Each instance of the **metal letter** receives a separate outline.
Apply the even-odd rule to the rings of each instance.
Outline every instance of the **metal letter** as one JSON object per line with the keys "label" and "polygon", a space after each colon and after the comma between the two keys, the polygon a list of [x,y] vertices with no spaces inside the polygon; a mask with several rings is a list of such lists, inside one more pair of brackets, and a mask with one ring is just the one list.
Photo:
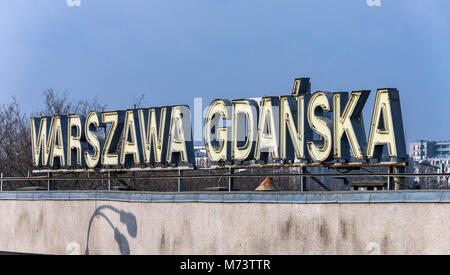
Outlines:
{"label": "metal letter", "polygon": [[261,102],[261,106],[260,115],[258,126],[258,133],[256,145],[255,155],[255,159],[258,160],[263,159],[261,160],[267,161],[268,157],[271,152],[272,158],[276,160],[280,158],[278,149],[279,131],[279,115],[280,101],[278,97],[263,97]]}
{"label": "metal letter", "polygon": [[[125,113],[125,120],[124,131],[121,149],[120,160],[120,165],[131,164],[140,164],[140,157],[141,153],[140,151],[141,145],[140,137],[141,139],[140,129],[134,122],[138,120],[137,109],[127,110]],[[129,160],[126,155],[132,155],[133,161]]]}
{"label": "metal letter", "polygon": [[168,119],[166,119],[168,111],[167,112],[168,107],[164,107],[162,108],[152,108],[148,110],[141,109],[138,111],[143,155],[144,163],[151,164],[155,163],[160,163],[163,161],[162,157],[165,156],[166,148],[166,144],[165,137],[167,137],[168,130]]}
{"label": "metal letter", "polygon": [[243,100],[233,100],[232,103],[233,108],[232,129],[233,135],[232,145],[233,149],[232,154],[232,159],[236,161],[244,161],[252,159],[254,154],[254,144],[256,140],[257,131],[258,107],[257,103],[253,100]]}
{"label": "metal letter", "polygon": [[333,93],[334,123],[334,158],[338,159],[342,158],[346,160],[350,160],[349,147],[350,147],[355,158],[361,160],[364,158],[365,147],[366,143],[365,136],[365,131],[361,113],[365,103],[371,91],[364,90],[366,91],[353,91],[348,99],[348,92],[341,92]]}
{"label": "metal letter", "polygon": [[[280,116],[281,120],[280,125],[280,158],[284,160],[294,160],[295,158],[304,159],[306,158],[305,150],[306,146],[306,140],[310,140],[312,137],[312,132],[306,120],[305,111],[305,107],[308,103],[310,96],[308,93],[297,97],[285,96],[281,96],[280,107]],[[288,130],[290,139],[288,139],[287,130]]]}
{"label": "metal letter", "polygon": [[[230,129],[227,127],[219,127],[219,122],[221,118],[223,122],[224,121],[229,119],[229,113],[231,113],[231,102],[227,100],[217,99],[212,102],[208,108],[206,113],[204,131],[204,138],[205,148],[209,158],[214,162],[221,162],[231,160],[231,145],[230,147],[231,140]],[[214,133],[211,132],[214,128]]]}
{"label": "metal letter", "polygon": [[[64,145],[67,138],[67,116],[57,116],[52,118],[52,126],[51,130],[53,134],[52,133],[51,150],[49,164],[50,167],[64,167],[66,162],[65,161],[65,154]],[[55,162],[55,158],[58,160]]]}
{"label": "metal letter", "polygon": [[102,124],[111,124],[108,132],[107,133],[105,144],[102,153],[102,165],[119,165],[119,157],[117,151],[117,145],[120,140],[124,123],[124,117],[125,111],[117,111],[115,112],[108,112],[102,113]]}
{"label": "metal letter", "polygon": [[386,89],[378,89],[376,95],[370,128],[367,150],[367,158],[381,158],[382,151],[384,145],[388,145],[388,153],[391,158],[406,158],[406,149],[401,111],[399,94],[397,89],[388,88]]}
{"label": "metal letter", "polygon": [[292,91],[292,96],[297,96],[306,94],[310,94],[311,86],[310,82],[310,78],[296,78],[294,81],[294,83]]}
{"label": "metal letter", "polygon": [[[88,149],[84,152],[84,156],[86,164],[88,168],[93,168],[97,167],[100,162],[100,153],[102,148],[103,142],[101,143],[99,139],[95,133],[97,128],[101,126],[99,119],[101,117],[101,113],[91,112],[87,115],[84,126],[85,137],[88,144]],[[91,148],[93,152],[89,152]]]}
{"label": "metal letter", "polygon": [[319,91],[312,95],[308,107],[308,121],[310,126],[312,130],[319,134],[321,140],[316,140],[308,141],[307,145],[309,153],[312,159],[317,162],[322,162],[331,160],[333,156],[332,154],[333,140],[332,132],[333,128],[333,122],[328,118],[324,116],[324,112],[331,112],[332,110],[330,103],[332,100],[332,93]]}
{"label": "metal letter", "polygon": [[84,136],[83,132],[84,128],[84,120],[80,119],[79,115],[75,114],[70,114],[72,115],[68,115],[68,129],[67,127],[68,132],[67,137],[68,135],[67,150],[67,166],[79,167],[84,166],[84,159],[82,156],[83,151],[86,147],[84,141],[83,143],[80,141],[84,140]]}
{"label": "metal letter", "polygon": [[[39,119],[37,118],[30,118],[31,126],[32,152],[33,152],[33,165],[37,167],[38,166],[46,166],[48,162],[48,158],[50,154],[51,144],[52,139],[51,122],[51,117],[43,117]],[[39,129],[37,133],[36,129]]]}
{"label": "metal letter", "polygon": [[166,160],[169,163],[182,163],[180,162],[189,163],[193,163],[194,161],[193,144],[192,139],[191,124],[189,107],[184,105],[180,105],[178,106],[173,106],[172,108],[170,124],[168,146]]}

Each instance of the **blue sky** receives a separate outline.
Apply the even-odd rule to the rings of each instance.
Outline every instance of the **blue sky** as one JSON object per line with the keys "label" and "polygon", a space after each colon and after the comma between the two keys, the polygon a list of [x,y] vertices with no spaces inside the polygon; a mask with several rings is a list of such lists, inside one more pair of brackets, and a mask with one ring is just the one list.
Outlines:
{"label": "blue sky", "polygon": [[450,0],[381,0],[381,7],[369,7],[365,0],[167,0],[82,0],[79,7],[69,7],[65,0],[0,0],[0,104],[8,103],[14,95],[28,113],[42,109],[42,92],[48,88],[69,92],[73,100],[98,97],[110,110],[132,108],[133,98],[144,93],[146,106],[157,106],[180,104],[193,105],[193,97],[202,97],[204,106],[216,98],[234,99],[270,95],[289,94],[295,77],[310,76],[313,90],[345,91],[371,89],[372,93],[365,109],[366,117],[370,116],[376,88],[395,87],[400,91],[404,123],[408,141],[419,139],[450,140],[449,120],[450,116]]}

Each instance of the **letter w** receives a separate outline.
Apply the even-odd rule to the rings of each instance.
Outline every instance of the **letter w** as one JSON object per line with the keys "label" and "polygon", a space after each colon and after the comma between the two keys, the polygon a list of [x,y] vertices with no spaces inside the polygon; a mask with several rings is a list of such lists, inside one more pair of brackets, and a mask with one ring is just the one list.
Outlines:
{"label": "letter w", "polygon": [[[31,135],[32,143],[33,161],[33,165],[36,166],[43,165],[47,165],[50,153],[53,131],[53,119],[46,117],[40,118],[40,122],[38,118],[31,118]],[[39,129],[37,133],[36,129]],[[42,159],[41,156],[41,151],[42,153]],[[50,127],[47,126],[50,124]]]}

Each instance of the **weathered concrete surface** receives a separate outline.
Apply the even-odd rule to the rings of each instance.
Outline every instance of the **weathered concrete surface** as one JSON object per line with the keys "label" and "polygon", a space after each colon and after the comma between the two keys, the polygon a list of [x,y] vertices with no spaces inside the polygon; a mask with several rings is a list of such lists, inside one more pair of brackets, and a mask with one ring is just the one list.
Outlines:
{"label": "weathered concrete surface", "polygon": [[402,203],[308,204],[244,203],[173,203],[103,201],[93,200],[37,200],[0,200],[0,251],[7,251],[52,254],[80,253],[103,254],[371,254],[450,254],[450,206],[446,203]]}

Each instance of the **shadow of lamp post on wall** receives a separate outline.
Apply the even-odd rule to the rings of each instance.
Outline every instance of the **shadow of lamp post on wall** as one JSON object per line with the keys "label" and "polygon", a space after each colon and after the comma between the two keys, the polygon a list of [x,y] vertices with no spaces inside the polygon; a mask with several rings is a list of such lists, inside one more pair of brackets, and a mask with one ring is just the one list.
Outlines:
{"label": "shadow of lamp post on wall", "polygon": [[125,224],[127,231],[128,235],[134,238],[137,236],[137,224],[136,217],[131,213],[126,212],[122,210],[119,210],[113,207],[108,205],[104,205],[97,208],[93,214],[90,220],[87,233],[86,247],[85,254],[89,256],[89,242],[91,227],[95,217],[99,216],[105,219],[110,226],[114,233],[114,238],[117,243],[119,247],[120,253],[123,255],[130,255],[130,250],[129,243],[126,236],[120,231],[102,211],[103,210],[107,209],[119,214],[121,223]]}

